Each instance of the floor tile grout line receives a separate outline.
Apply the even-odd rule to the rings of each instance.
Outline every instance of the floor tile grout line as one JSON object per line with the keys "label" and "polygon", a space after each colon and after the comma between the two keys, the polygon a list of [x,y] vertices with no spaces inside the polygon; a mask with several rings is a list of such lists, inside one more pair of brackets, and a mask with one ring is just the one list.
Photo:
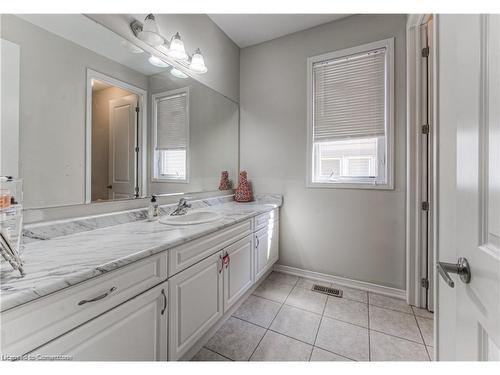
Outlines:
{"label": "floor tile grout line", "polygon": [[366,326],[361,325],[356,323],[354,323],[344,320],[334,317],[327,315],[322,316],[325,318],[334,320],[340,322],[352,325],[356,327],[357,327],[369,330],[367,329],[370,329]]}
{"label": "floor tile grout line", "polygon": [[310,362],[312,357],[312,353],[313,353],[319,331],[321,327],[321,325],[328,300],[330,298],[328,295],[327,297],[324,304],[320,320],[316,333],[313,343],[313,347],[310,354],[309,358],[309,362]]}
{"label": "floor tile grout line", "polygon": [[272,332],[286,337],[300,342],[306,344],[310,346],[314,346],[314,344],[309,343],[303,340],[297,338],[275,330],[270,328],[266,328],[255,323],[242,319],[243,318],[234,317],[234,318],[253,325],[266,330],[266,334],[268,330]]}
{"label": "floor tile grout line", "polygon": [[370,312],[369,293],[367,293],[367,310],[368,318],[367,316],[368,322],[367,321],[368,329],[368,361],[370,362],[372,361],[371,356],[371,337],[370,318]]}
{"label": "floor tile grout line", "polygon": [[424,345],[429,361],[431,361],[431,358],[429,353],[427,347],[425,340],[423,336],[422,331],[419,324],[418,320],[413,309],[412,307],[412,309],[413,315],[419,331],[421,337],[424,344]]}
{"label": "floor tile grout line", "polygon": [[416,344],[423,345],[425,346],[425,343],[413,340],[392,334],[382,331],[374,329],[370,329],[370,331],[371,331],[389,336],[396,338]]}
{"label": "floor tile grout line", "polygon": [[354,359],[330,350],[320,346],[315,345],[314,344],[313,349],[316,348],[320,349],[329,353],[334,354],[341,357],[345,358],[351,361],[358,362],[360,361],[355,359]]}
{"label": "floor tile grout line", "polygon": [[357,327],[383,334],[400,339],[414,343],[418,344],[425,345],[424,341],[420,342],[410,339],[399,336],[379,330],[371,328],[343,320],[333,317],[326,315],[324,315],[325,318],[330,319]]}
{"label": "floor tile grout line", "polygon": [[205,346],[201,347],[216,354],[221,356],[230,361],[236,361],[232,359],[220,353],[219,353],[216,351]]}
{"label": "floor tile grout line", "polygon": [[[270,328],[272,324],[282,309],[287,299],[295,287],[298,281],[298,277],[290,291],[288,292],[287,296],[284,301],[281,305],[278,311],[274,317],[269,325]],[[269,328],[267,328],[266,331],[259,341],[258,343],[252,352],[248,360],[249,361],[253,356],[255,352],[259,346],[263,339],[265,337],[269,330]],[[265,279],[267,280],[269,276]]]}

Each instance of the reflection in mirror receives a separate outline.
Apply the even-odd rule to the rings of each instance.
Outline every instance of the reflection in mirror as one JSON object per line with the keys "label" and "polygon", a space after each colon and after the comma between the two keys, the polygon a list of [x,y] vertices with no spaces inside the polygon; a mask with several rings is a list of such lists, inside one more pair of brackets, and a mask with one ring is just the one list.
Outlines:
{"label": "reflection in mirror", "polygon": [[221,171],[228,170],[231,179],[236,179],[238,167],[238,104],[202,84],[158,58],[148,54],[132,43],[85,16],[74,15],[1,15],[2,62],[9,61],[8,66],[2,66],[2,76],[8,75],[11,79],[2,81],[2,91],[18,86],[19,92],[9,96],[8,108],[19,107],[18,116],[9,116],[8,127],[12,139],[19,133],[18,149],[10,146],[8,160],[17,164],[19,177],[23,178],[25,208],[61,206],[162,194],[217,190]]}
{"label": "reflection in mirror", "polygon": [[149,88],[152,95],[152,131],[151,160],[153,161],[151,171],[152,177],[151,192],[155,194],[194,191],[204,191],[217,189],[221,171],[227,170],[231,178],[237,178],[238,132],[238,105],[189,77],[178,78],[169,71],[152,75],[149,80]]}
{"label": "reflection in mirror", "polygon": [[[138,89],[133,92],[112,84],[103,76],[101,80],[89,77],[91,81],[91,113],[89,117],[91,121],[91,186],[90,193],[92,202],[113,199],[125,199],[139,196],[140,188],[137,170],[139,170],[138,159],[139,153],[135,150],[140,150],[139,141],[140,127],[140,96],[142,90]],[[97,73],[89,72],[91,77]]]}

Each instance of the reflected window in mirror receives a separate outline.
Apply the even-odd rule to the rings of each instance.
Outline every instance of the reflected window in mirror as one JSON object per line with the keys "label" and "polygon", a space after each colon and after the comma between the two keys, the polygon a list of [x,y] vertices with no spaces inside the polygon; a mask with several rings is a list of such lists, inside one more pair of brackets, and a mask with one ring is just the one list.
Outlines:
{"label": "reflected window in mirror", "polygon": [[182,88],[180,89],[168,91],[153,95],[154,151],[153,175],[155,180],[173,182],[178,182],[185,183],[189,182],[188,169],[189,135],[189,88]]}

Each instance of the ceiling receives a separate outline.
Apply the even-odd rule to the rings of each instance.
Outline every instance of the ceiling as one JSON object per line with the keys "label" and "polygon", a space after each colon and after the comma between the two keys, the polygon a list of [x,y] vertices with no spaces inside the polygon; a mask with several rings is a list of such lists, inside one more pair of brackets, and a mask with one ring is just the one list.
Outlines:
{"label": "ceiling", "polygon": [[350,16],[350,14],[209,14],[208,16],[241,48],[257,44],[289,34],[323,24],[329,22]]}

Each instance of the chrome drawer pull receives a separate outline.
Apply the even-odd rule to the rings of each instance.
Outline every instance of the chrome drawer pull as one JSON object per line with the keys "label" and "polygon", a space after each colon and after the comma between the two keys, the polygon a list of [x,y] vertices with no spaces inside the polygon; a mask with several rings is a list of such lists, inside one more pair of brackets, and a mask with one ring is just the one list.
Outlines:
{"label": "chrome drawer pull", "polygon": [[103,299],[116,290],[117,288],[113,286],[111,289],[103,294],[91,299],[87,300],[81,300],[78,304],[78,305],[82,305],[86,303],[99,301],[99,300]]}
{"label": "chrome drawer pull", "polygon": [[257,235],[255,236],[256,242],[255,248],[257,249],[259,247],[260,243],[260,241]]}
{"label": "chrome drawer pull", "polygon": [[162,296],[163,294],[164,302],[164,306],[162,310],[161,311],[161,315],[164,315],[165,312],[167,307],[167,299],[164,289],[162,289],[161,292]]}

